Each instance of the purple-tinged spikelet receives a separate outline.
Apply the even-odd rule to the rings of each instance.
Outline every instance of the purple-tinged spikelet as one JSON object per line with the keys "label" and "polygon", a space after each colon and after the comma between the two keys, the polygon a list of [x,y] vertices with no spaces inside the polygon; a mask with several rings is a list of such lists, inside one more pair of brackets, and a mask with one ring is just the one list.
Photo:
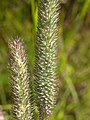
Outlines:
{"label": "purple-tinged spikelet", "polygon": [[12,116],[13,120],[31,120],[32,118],[31,108],[30,99],[30,93],[29,89],[30,91],[29,84],[30,74],[28,68],[28,64],[26,55],[25,50],[23,44],[20,39],[21,38],[16,37],[16,38],[9,42],[9,67],[11,82],[11,89],[12,105],[13,103],[12,110]]}

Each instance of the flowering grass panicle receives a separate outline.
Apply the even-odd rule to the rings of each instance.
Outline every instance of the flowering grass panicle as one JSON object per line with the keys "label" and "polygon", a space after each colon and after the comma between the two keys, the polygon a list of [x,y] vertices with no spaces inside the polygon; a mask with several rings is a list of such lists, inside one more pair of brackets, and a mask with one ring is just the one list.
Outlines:
{"label": "flowering grass panicle", "polygon": [[12,109],[12,116],[14,120],[31,120],[32,118],[31,112],[30,97],[30,93],[29,82],[30,76],[28,68],[28,64],[26,55],[25,50],[23,44],[20,39],[21,38],[16,37],[16,38],[9,42],[9,67],[11,82],[11,94],[13,106]]}

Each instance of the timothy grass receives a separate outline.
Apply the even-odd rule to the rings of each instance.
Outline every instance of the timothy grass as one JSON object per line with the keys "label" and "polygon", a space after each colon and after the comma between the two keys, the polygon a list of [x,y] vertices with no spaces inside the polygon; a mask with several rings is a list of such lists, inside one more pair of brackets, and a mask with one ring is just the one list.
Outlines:
{"label": "timothy grass", "polygon": [[[90,39],[89,41],[90,35],[90,1],[88,0],[84,0],[80,1],[76,0],[73,2],[68,0],[65,4],[61,3],[61,9],[59,35],[60,33],[60,38],[58,41],[58,58],[57,56],[58,63],[58,67],[57,72],[58,70],[59,79],[57,84],[59,88],[58,96],[57,100],[57,104],[54,110],[53,114],[50,118],[50,120],[75,120],[73,119],[80,120],[89,120],[90,118],[90,109],[89,111],[90,105],[90,61],[89,63],[90,55]],[[28,58],[29,60],[30,66],[31,78],[33,81],[33,73],[35,57],[35,51],[34,53],[36,39],[36,35],[38,19],[38,7],[39,1],[31,0],[16,1],[16,0],[10,2],[5,0],[4,0],[0,2],[0,105],[1,105],[4,112],[5,112],[6,120],[10,120],[10,113],[11,105],[9,91],[9,84],[10,80],[8,77],[7,62],[8,64],[8,54],[7,43],[8,39],[12,36],[20,35],[24,40]]]}

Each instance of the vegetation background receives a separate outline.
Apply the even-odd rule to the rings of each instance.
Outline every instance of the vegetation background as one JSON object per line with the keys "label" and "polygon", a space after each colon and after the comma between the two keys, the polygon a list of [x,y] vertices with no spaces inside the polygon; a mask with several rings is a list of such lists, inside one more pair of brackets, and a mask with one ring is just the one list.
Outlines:
{"label": "vegetation background", "polygon": [[[58,45],[58,67],[59,79],[57,83],[59,89],[56,108],[55,107],[54,113],[51,117],[50,120],[90,120],[90,0],[61,0],[61,7],[59,34],[60,40],[59,38]],[[36,36],[38,19],[38,6],[39,0],[0,0],[0,112],[2,108],[5,115],[6,120],[10,120],[10,113],[11,105],[9,92],[10,86],[9,88],[9,83],[10,79],[8,77],[8,55],[7,42],[9,38],[14,37],[17,35],[22,37],[25,43],[25,45],[30,65],[31,76],[33,77],[33,71],[35,55],[34,49],[35,47]]]}

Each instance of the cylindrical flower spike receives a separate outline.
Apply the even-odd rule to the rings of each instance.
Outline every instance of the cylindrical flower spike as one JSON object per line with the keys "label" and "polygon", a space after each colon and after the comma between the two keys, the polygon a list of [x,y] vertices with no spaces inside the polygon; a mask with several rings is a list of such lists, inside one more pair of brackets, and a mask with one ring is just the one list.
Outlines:
{"label": "cylindrical flower spike", "polygon": [[48,120],[49,115],[52,113],[52,109],[55,103],[55,96],[56,92],[55,88],[56,76],[56,70],[57,64],[56,59],[57,49],[58,31],[57,22],[58,24],[59,11],[58,13],[59,7],[59,0],[41,0],[39,11],[38,35],[36,43],[36,57],[35,70],[35,74],[36,90],[37,98],[38,102],[37,103],[40,115],[40,120],[43,120],[45,117],[45,120]]}
{"label": "cylindrical flower spike", "polygon": [[26,55],[25,50],[23,44],[20,39],[21,38],[16,37],[15,39],[9,42],[9,66],[11,81],[11,94],[13,106],[12,107],[12,119],[15,120],[31,120],[32,118],[30,99],[30,93],[29,82],[30,74],[28,68],[28,64]]}

